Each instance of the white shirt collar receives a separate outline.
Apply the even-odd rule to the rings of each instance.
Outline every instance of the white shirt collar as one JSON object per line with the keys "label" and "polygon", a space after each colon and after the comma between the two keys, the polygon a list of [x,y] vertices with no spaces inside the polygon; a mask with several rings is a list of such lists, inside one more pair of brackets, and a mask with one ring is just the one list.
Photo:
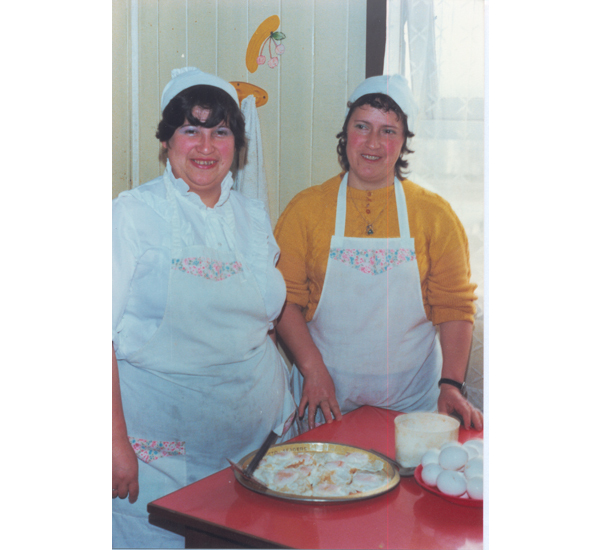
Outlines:
{"label": "white shirt collar", "polygon": [[[208,210],[208,208],[196,193],[190,191],[189,185],[182,179],[174,177],[169,160],[167,158],[166,166],[166,170],[170,180],[173,183],[174,187],[180,194],[200,207]],[[223,205],[229,197],[234,181],[231,172],[229,172],[222,181],[221,184],[221,192],[219,200],[215,205],[215,209]]]}

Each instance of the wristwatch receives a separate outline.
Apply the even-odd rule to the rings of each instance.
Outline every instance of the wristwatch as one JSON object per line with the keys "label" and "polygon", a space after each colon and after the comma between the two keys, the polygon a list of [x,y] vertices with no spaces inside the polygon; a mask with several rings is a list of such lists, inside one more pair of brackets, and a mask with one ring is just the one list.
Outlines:
{"label": "wristwatch", "polygon": [[439,387],[443,384],[448,384],[453,386],[460,390],[460,391],[463,396],[466,395],[466,384],[463,382],[461,383],[457,381],[447,378],[441,378],[438,383],[438,387]]}

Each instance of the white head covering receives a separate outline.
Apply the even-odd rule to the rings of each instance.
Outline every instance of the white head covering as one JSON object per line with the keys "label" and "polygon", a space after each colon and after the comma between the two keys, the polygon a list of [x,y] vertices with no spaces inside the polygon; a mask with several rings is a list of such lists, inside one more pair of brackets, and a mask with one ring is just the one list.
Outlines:
{"label": "white head covering", "polygon": [[220,88],[228,93],[235,101],[239,107],[239,99],[236,91],[233,85],[218,77],[209,73],[205,73],[194,67],[185,67],[178,69],[173,69],[171,75],[171,79],[164,89],[161,100],[161,113],[171,100],[180,92],[192,86],[199,85],[208,85]]}
{"label": "white head covering", "polygon": [[[349,101],[354,102],[361,97],[368,94],[379,93],[387,95],[394,100],[407,116],[407,124],[409,131],[413,131],[413,126],[418,110],[417,105],[414,99],[406,79],[402,76],[398,74],[392,75],[384,75],[371,77],[367,79],[358,86],[350,96]],[[346,107],[346,117],[349,110]]]}

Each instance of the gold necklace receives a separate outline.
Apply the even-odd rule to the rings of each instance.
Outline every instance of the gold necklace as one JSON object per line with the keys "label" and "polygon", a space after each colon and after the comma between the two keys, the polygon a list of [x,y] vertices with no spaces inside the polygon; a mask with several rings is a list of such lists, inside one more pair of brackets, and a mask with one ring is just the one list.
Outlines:
{"label": "gold necklace", "polygon": [[366,234],[371,235],[374,233],[372,226],[379,218],[383,212],[387,207],[387,203],[386,205],[372,222],[369,222],[366,217],[362,214],[362,212],[358,207],[352,195],[350,195],[350,197],[356,209],[360,215],[366,223]]}

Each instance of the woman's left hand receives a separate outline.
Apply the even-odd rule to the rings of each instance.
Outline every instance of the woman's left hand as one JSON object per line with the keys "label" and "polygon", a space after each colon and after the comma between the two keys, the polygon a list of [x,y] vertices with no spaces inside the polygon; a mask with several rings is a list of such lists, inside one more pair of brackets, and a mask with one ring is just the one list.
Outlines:
{"label": "woman's left hand", "polygon": [[458,388],[446,384],[442,384],[440,390],[440,395],[438,399],[438,412],[445,415],[456,414],[462,418],[464,427],[468,430],[472,428],[479,431],[483,429],[483,414],[470,403],[467,400],[461,393]]}

